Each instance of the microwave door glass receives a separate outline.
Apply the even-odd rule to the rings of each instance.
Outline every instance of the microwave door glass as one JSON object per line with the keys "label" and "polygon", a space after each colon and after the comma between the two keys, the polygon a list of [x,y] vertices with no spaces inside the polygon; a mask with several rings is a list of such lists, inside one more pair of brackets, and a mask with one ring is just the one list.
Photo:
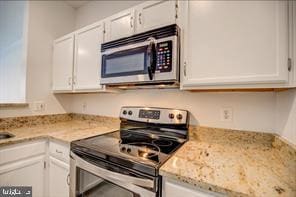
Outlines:
{"label": "microwave door glass", "polygon": [[147,57],[146,52],[147,54],[146,48],[148,47],[140,47],[140,48],[125,50],[127,51],[122,51],[115,53],[114,53],[107,55],[103,55],[102,76],[103,78],[114,77],[126,76],[142,74],[146,74],[147,72],[147,65],[146,61]]}
{"label": "microwave door glass", "polygon": [[106,66],[107,64],[106,70],[106,74],[126,73],[129,72],[138,71],[142,71],[145,69],[144,64],[145,55],[144,53],[140,53],[138,54],[134,54],[126,56],[119,57],[106,60]]}

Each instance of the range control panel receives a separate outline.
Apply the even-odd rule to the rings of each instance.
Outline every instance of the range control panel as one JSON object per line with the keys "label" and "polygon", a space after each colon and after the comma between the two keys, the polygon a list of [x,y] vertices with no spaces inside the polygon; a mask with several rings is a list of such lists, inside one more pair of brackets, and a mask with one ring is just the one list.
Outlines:
{"label": "range control panel", "polygon": [[187,124],[188,118],[188,112],[185,110],[172,109],[162,108],[141,107],[140,107],[122,107],[120,114],[120,118],[122,118],[135,121],[144,122],[154,123],[165,124]]}
{"label": "range control panel", "polygon": [[148,110],[140,109],[139,112],[139,118],[143,118],[154,119],[159,119],[160,117],[160,110]]}
{"label": "range control panel", "polygon": [[166,41],[157,44],[157,60],[156,71],[161,72],[170,72],[172,69],[172,41]]}

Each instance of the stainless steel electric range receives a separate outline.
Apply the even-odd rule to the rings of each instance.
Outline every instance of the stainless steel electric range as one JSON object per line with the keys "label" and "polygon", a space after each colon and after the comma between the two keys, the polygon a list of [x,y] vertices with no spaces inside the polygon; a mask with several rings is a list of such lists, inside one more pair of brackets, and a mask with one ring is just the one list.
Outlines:
{"label": "stainless steel electric range", "polygon": [[135,107],[122,107],[120,114],[121,121],[120,130],[106,134],[76,141],[71,143],[70,178],[70,189],[71,197],[81,196],[128,197],[157,197],[161,196],[161,177],[159,174],[159,169],[164,162],[188,139],[188,128],[189,116],[187,111],[183,110],[157,108]]}

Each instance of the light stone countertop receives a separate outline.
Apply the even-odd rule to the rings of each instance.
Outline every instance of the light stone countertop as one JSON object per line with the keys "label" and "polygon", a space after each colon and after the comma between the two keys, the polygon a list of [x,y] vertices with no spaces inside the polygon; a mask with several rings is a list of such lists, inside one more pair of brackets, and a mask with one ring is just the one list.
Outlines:
{"label": "light stone countertop", "polygon": [[[0,140],[0,146],[8,145],[42,138],[50,138],[64,142],[69,143],[73,141],[93,136],[100,135],[114,131],[119,129],[119,120],[110,118],[102,117],[97,118],[98,120],[87,118],[76,117],[72,119],[73,118],[64,118],[64,116],[62,121],[59,120],[55,121],[38,123],[39,124],[31,124],[32,120],[26,121],[25,126],[14,126],[4,129],[0,129],[0,131],[8,132],[16,136],[5,140]],[[24,122],[24,120],[19,121],[12,121],[16,124],[22,124],[19,122]]]}
{"label": "light stone countertop", "polygon": [[211,191],[224,193],[228,196],[259,196],[270,197],[279,196],[296,197],[296,153],[295,146],[286,144],[278,137],[270,134],[266,134],[251,132],[235,131],[202,127],[193,129],[192,134],[189,141],[187,142],[161,167],[160,174],[168,178],[177,180]]}
{"label": "light stone countertop", "polygon": [[[285,142],[279,137],[272,134],[238,131],[233,130],[199,127],[190,127],[190,140],[183,145],[160,169],[160,174],[166,177],[184,182],[194,186],[209,190],[226,194],[228,196],[266,196],[268,197],[279,196],[296,197],[296,150],[295,146]],[[103,134],[111,132],[119,129],[119,119],[107,117],[76,114],[62,114],[58,115],[51,115],[0,119],[0,131],[8,131],[16,136],[6,140],[0,140],[0,147],[16,143],[43,138],[59,140],[68,143],[72,141]]]}

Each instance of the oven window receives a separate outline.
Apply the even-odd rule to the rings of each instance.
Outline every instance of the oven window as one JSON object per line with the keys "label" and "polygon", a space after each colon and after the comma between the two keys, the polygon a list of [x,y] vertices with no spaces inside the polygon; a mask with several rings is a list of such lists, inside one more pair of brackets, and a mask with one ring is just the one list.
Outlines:
{"label": "oven window", "polygon": [[76,191],[77,197],[118,197],[116,196],[125,197],[140,197],[140,195],[134,193],[128,190],[116,185],[97,176],[91,173],[79,168],[77,168],[77,178],[76,187],[78,191]]}
{"label": "oven window", "polygon": [[140,47],[123,51],[118,52],[107,55],[103,55],[102,58],[102,78],[113,77],[128,76],[132,75],[145,74],[147,73],[147,65],[146,67],[147,61],[147,46],[143,46],[145,47]]}

